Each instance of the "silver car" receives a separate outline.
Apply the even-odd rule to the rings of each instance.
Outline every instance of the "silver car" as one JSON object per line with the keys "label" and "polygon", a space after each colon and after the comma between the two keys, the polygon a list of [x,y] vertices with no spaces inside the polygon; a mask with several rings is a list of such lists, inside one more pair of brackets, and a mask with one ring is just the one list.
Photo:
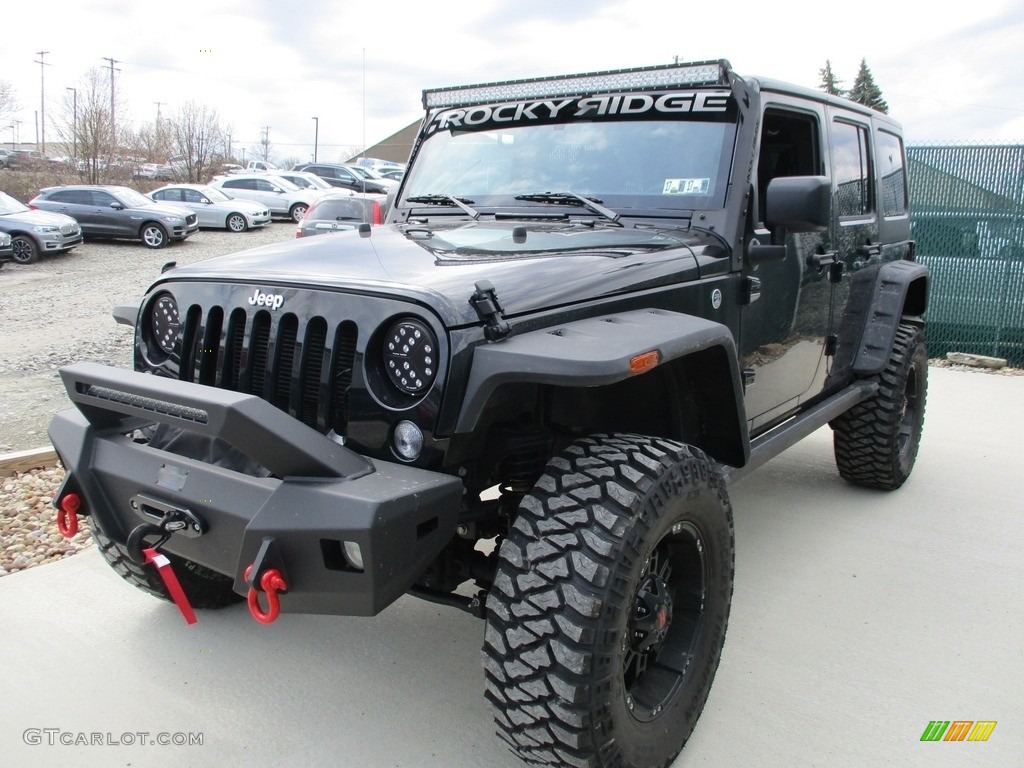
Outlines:
{"label": "silver car", "polygon": [[220,189],[208,185],[194,184],[172,184],[160,188],[148,194],[153,201],[181,204],[195,212],[200,228],[225,228],[233,232],[243,232],[251,228],[263,227],[271,221],[270,209],[264,204],[242,198],[233,198]]}
{"label": "silver car", "polygon": [[214,176],[209,185],[222,190],[228,195],[251,200],[264,204],[269,208],[272,216],[287,217],[296,222],[300,221],[310,205],[322,195],[325,191],[310,189],[301,189],[286,179],[269,172],[262,172],[220,176]]}
{"label": "silver car", "polygon": [[42,253],[62,253],[70,250],[83,242],[82,231],[76,219],[63,214],[31,209],[6,193],[0,192],[0,232],[9,234],[13,241],[13,250],[12,259],[19,264],[29,264],[35,262]]}

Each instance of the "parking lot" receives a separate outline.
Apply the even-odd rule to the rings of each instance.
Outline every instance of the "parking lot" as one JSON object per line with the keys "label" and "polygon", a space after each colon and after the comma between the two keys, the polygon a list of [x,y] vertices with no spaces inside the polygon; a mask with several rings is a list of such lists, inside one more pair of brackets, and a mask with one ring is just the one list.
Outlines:
{"label": "parking lot", "polygon": [[[761,468],[730,490],[736,517],[736,583],[732,615],[722,663],[703,717],[673,768],[737,766],[922,766],[1019,766],[1024,752],[1024,557],[1020,556],[1024,530],[1017,476],[1021,453],[1018,429],[1024,421],[1024,379],[934,367],[921,456],[911,480],[897,493],[872,492],[843,483],[835,473],[827,427]],[[6,766],[176,766],[193,765],[520,766],[494,736],[482,695],[480,656],[483,624],[469,616],[406,597],[374,619],[286,615],[270,628],[254,623],[243,606],[201,615],[198,625],[187,627],[174,609],[123,584],[94,550],[0,579],[0,601],[5,613],[0,655],[6,685],[0,701],[0,748]],[[986,742],[921,742],[921,735],[933,720],[996,721]],[[146,743],[163,734],[201,734],[201,744],[166,746]],[[96,733],[103,744],[61,745]]]}

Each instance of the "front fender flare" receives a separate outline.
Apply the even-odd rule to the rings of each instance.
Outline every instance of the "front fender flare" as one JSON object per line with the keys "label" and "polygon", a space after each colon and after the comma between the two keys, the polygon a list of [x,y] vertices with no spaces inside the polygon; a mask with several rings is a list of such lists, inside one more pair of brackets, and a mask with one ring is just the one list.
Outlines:
{"label": "front fender flare", "polygon": [[717,347],[728,364],[708,373],[719,377],[721,395],[730,395],[731,422],[735,418],[734,445],[742,446],[743,460],[747,454],[748,435],[734,338],[727,326],[702,318],[661,309],[643,309],[584,319],[549,328],[529,332],[475,348],[462,409],[457,420],[456,432],[467,434],[474,431],[489,400],[499,386],[511,383],[530,383],[553,386],[580,387],[598,387],[613,384],[636,374],[631,372],[630,361],[638,355],[657,350],[660,365]]}

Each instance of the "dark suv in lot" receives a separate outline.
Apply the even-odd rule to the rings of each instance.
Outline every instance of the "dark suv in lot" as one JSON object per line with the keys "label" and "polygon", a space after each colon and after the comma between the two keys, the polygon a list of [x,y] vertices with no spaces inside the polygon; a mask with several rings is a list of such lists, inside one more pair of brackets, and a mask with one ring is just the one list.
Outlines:
{"label": "dark suv in lot", "polygon": [[171,240],[183,240],[198,232],[197,215],[186,207],[165,203],[157,203],[131,188],[119,186],[85,185],[71,185],[43,189],[28,205],[32,208],[65,214],[77,220],[85,237],[138,239],[148,248],[162,248]]}
{"label": "dark suv in lot", "polygon": [[390,188],[390,184],[382,184],[377,181],[363,177],[344,165],[317,163],[296,164],[292,170],[311,172],[322,178],[333,186],[359,192],[379,194],[387,194]]}
{"label": "dark suv in lot", "polygon": [[[75,409],[56,415],[49,432],[68,474],[55,499],[65,528],[89,513],[101,553],[128,582],[186,607],[150,563],[172,568],[193,605],[216,608],[244,596],[254,619],[267,624],[286,612],[374,615],[407,593],[482,618],[484,691],[500,735],[527,763],[556,766],[664,768],[683,747],[705,705],[724,646],[733,590],[735,538],[728,486],[806,436],[830,425],[838,473],[849,482],[879,490],[899,489],[914,468],[923,423],[928,369],[925,341],[929,270],[914,260],[902,129],[894,119],[855,103],[770,79],[740,77],[724,60],[427,90],[410,166],[382,227],[364,226],[166,270],[138,303],[115,313],[135,326],[135,371],[82,363],[60,371]],[[173,657],[177,641],[168,635],[153,652]]]}

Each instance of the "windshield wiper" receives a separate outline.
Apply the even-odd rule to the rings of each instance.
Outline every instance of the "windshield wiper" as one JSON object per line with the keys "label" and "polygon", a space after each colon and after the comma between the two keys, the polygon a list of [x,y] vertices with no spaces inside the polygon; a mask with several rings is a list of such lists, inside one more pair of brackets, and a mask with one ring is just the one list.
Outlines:
{"label": "windshield wiper", "polygon": [[546,192],[541,193],[517,195],[514,199],[524,201],[537,202],[566,203],[584,206],[615,223],[619,221],[620,215],[614,211],[600,204],[600,200],[591,199],[572,192]]}
{"label": "windshield wiper", "polygon": [[417,203],[443,205],[453,205],[458,207],[475,220],[480,218],[480,213],[470,206],[475,201],[455,197],[450,195],[438,194],[430,194],[410,197],[406,198],[406,202]]}

